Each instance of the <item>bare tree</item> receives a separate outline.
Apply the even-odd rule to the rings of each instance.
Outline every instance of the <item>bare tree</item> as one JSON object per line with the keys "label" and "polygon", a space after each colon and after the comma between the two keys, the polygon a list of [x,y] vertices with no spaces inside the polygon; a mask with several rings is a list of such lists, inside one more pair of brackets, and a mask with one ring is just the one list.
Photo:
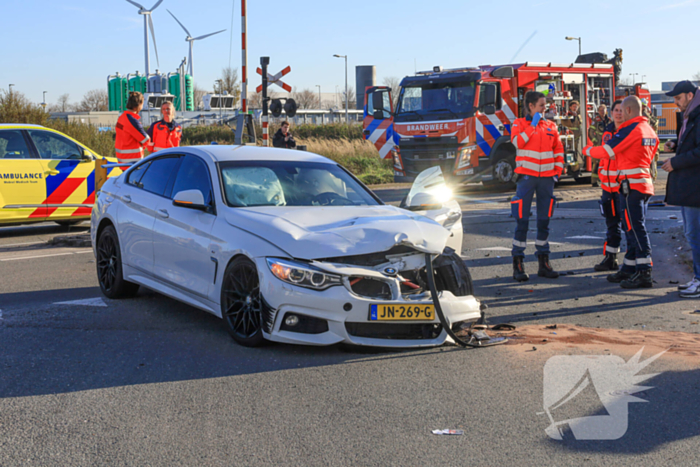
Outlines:
{"label": "bare tree", "polygon": [[107,111],[109,107],[109,99],[107,91],[100,89],[94,89],[86,93],[80,103],[75,108],[75,110],[84,112],[89,111]]}
{"label": "bare tree", "polygon": [[194,84],[193,92],[194,104],[194,108],[197,110],[202,110],[204,105],[203,102],[203,98],[208,92],[197,84]]}
{"label": "bare tree", "polygon": [[70,102],[68,93],[59,96],[56,103],[49,106],[48,109],[49,112],[68,112],[72,110],[74,106]]}
{"label": "bare tree", "polygon": [[391,88],[391,92],[393,104],[394,112],[396,109],[399,95],[401,90],[400,83],[401,80],[396,77],[393,76],[389,77],[385,77],[383,81],[384,86]]}
{"label": "bare tree", "polygon": [[700,72],[696,72],[692,77],[692,79],[695,83],[699,83],[700,81]]}
{"label": "bare tree", "polygon": [[[353,87],[349,86],[347,89],[347,93],[348,109],[356,109],[356,102],[355,91]],[[345,103],[346,101],[344,88],[341,93],[341,97],[340,108],[345,110]]]}
{"label": "bare tree", "polygon": [[[253,94],[249,94],[249,97],[247,101],[247,107],[250,109],[261,109],[262,107],[262,93],[251,93]],[[272,96],[267,96],[270,97]]]}
{"label": "bare tree", "polygon": [[223,84],[221,84],[223,91],[226,91],[230,95],[234,96],[234,105],[236,105],[240,98],[241,90],[239,81],[238,72],[237,68],[226,67],[222,71],[221,79]]}
{"label": "bare tree", "polygon": [[320,108],[320,105],[317,93],[307,88],[300,91],[296,91],[292,93],[291,97],[295,100],[299,109],[315,109]]}

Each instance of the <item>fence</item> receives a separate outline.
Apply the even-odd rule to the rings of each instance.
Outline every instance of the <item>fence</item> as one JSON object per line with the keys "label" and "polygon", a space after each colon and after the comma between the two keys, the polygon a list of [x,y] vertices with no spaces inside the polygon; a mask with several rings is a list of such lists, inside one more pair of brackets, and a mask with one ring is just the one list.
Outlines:
{"label": "fence", "polygon": [[676,134],[678,129],[677,122],[678,114],[678,110],[676,106],[671,107],[666,104],[654,105],[654,110],[658,119],[658,135],[660,139],[676,138]]}

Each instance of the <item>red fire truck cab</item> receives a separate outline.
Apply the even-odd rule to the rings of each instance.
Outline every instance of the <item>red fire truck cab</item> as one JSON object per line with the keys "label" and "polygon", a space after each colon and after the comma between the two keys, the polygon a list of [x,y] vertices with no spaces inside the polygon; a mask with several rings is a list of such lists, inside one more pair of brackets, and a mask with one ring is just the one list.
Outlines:
{"label": "red fire truck cab", "polygon": [[[520,64],[443,70],[441,66],[403,79],[396,109],[392,107],[391,89],[384,87],[370,87],[366,89],[363,126],[365,138],[374,144],[382,157],[393,159],[395,182],[410,182],[427,167],[440,166],[445,177],[459,183],[478,182],[509,187],[513,185],[516,149],[511,143],[510,130],[513,121],[524,114],[524,94],[535,89],[546,94],[548,107],[545,117],[557,122],[566,153],[564,175],[588,182],[592,168],[592,160],[582,155],[582,149],[587,143],[587,130],[600,104],[612,104],[615,87],[613,66],[606,64],[577,64],[563,65],[528,62]],[[579,101],[580,128],[572,130],[572,117],[568,116],[570,101]]]}

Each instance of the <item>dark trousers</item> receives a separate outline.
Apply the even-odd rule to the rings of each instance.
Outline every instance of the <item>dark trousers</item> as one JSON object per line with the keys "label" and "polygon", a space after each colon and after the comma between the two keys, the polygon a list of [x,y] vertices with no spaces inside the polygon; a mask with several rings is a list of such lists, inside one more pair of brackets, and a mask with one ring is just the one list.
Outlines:
{"label": "dark trousers", "polygon": [[645,219],[650,195],[644,194],[631,188],[628,195],[621,195],[621,203],[623,210],[623,224],[625,231],[627,246],[627,251],[623,263],[622,271],[629,273],[649,269],[652,267],[651,248],[650,240],[645,225]]}
{"label": "dark trousers", "polygon": [[536,194],[537,220],[536,255],[549,255],[550,249],[548,241],[549,229],[549,222],[554,210],[555,198],[553,192],[555,182],[553,177],[538,177],[526,175],[518,179],[516,193],[511,202],[511,212],[517,223],[512,246],[512,256],[524,256],[527,243],[527,235],[529,224],[530,209],[534,195]]}
{"label": "dark trousers", "polygon": [[622,212],[620,204],[620,194],[616,192],[612,192],[603,191],[600,201],[599,201],[601,212],[605,219],[607,228],[606,241],[604,247],[604,253],[616,254],[620,252],[620,245],[622,237],[621,218]]}

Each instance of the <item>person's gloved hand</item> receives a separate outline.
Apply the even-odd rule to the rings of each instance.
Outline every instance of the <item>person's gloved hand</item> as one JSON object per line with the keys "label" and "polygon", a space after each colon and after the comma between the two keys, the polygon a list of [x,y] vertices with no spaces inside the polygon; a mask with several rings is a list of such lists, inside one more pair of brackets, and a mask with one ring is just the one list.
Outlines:
{"label": "person's gloved hand", "polygon": [[532,119],[532,126],[535,127],[537,126],[542,117],[542,114],[538,112],[538,113],[535,114]]}

